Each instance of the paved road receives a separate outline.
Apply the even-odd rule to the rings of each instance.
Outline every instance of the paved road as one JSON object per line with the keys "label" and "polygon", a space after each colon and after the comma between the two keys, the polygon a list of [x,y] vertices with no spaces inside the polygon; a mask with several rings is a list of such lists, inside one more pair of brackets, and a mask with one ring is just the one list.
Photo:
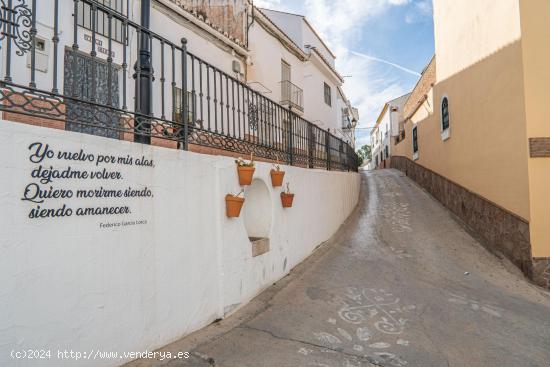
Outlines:
{"label": "paved road", "polygon": [[544,367],[550,366],[550,296],[524,280],[521,274],[506,262],[485,250],[449,212],[398,171],[386,170],[364,174],[361,200],[355,212],[331,240],[287,277],[269,289],[237,314],[166,348],[193,352],[187,361],[173,361],[154,364],[143,362],[133,365],[140,366],[198,367],[207,366],[230,367],[346,367],[385,366]]}

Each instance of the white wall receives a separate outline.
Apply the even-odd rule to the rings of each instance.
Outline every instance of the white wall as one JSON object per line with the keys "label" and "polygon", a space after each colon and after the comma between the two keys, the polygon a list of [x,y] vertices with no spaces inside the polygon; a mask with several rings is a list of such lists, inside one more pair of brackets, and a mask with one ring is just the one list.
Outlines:
{"label": "white wall", "polygon": [[303,17],[299,15],[292,14],[268,9],[261,9],[262,12],[278,27],[283,30],[288,37],[300,48],[305,51],[304,45],[303,34]]}
{"label": "white wall", "polygon": [[302,15],[293,14],[274,10],[262,9],[261,11],[268,16],[270,20],[285,32],[285,33],[298,47],[307,52],[306,45],[309,45],[317,48],[320,53],[324,56],[333,68],[335,65],[335,59],[331,52],[321,40],[316,32],[310,26]]}
{"label": "white wall", "polygon": [[335,66],[335,58],[329,49],[325,45],[321,40],[317,34],[313,30],[304,20],[302,25],[303,29],[303,38],[304,46],[308,44],[315,47],[323,56],[334,69]]}
{"label": "white wall", "polygon": [[[252,62],[248,69],[247,81],[251,87],[263,93],[264,96],[276,102],[281,102],[281,82],[282,78],[281,69],[281,60],[283,60],[291,66],[291,82],[303,89],[304,89],[304,64],[293,54],[286,49],[276,38],[272,36],[259,24],[255,22],[250,29],[249,38],[250,50],[250,54]],[[259,82],[271,92],[267,92],[265,89],[254,84],[255,82]],[[305,99],[306,93],[304,90],[304,97]]]}
{"label": "white wall", "polygon": [[[341,127],[341,120],[338,119],[337,87],[332,78],[331,78],[323,72],[323,66],[312,56],[310,60],[306,63],[304,79],[304,113],[306,118],[325,130],[330,128],[332,132]],[[326,104],[324,98],[324,85],[325,81],[331,88],[331,106]]]}
{"label": "white wall", "polygon": [[383,159],[387,159],[385,152],[385,147],[388,146],[388,150],[391,155],[390,146],[390,141],[391,137],[390,130],[390,107],[385,112],[377,126],[371,134],[372,158],[373,166],[376,166],[376,157],[378,157],[378,164],[382,163],[380,157],[381,159],[380,153],[383,153]]}
{"label": "white wall", "polygon": [[[319,56],[312,52],[308,60],[302,61],[291,53],[274,37],[256,23],[250,28],[249,41],[250,53],[254,64],[249,69],[249,81],[259,81],[274,92],[265,96],[280,102],[281,58],[292,66],[292,82],[303,89],[303,100],[304,106],[303,117],[318,126],[326,130],[330,128],[332,133],[341,128],[341,121],[338,117],[337,88],[341,83]],[[308,52],[303,47],[306,43],[315,46],[333,66],[334,60],[320,41],[305,22],[303,17],[285,13],[266,10],[262,11],[295,42],[297,46]],[[329,107],[324,101],[324,85],[325,81],[331,87],[332,103]]]}
{"label": "white wall", "polygon": [[409,93],[388,102],[390,112],[388,112],[390,116],[390,135],[393,137],[398,136],[400,131],[399,128],[400,123],[402,122],[404,118],[403,113],[403,109],[405,104],[407,100],[411,93]]}
{"label": "white wall", "polygon": [[[289,181],[295,196],[294,208],[282,209],[280,202],[280,189],[271,188],[269,174],[270,164],[258,163],[255,178],[265,183],[271,200],[270,209],[256,214],[269,217],[271,251],[253,259],[243,218],[229,219],[225,216],[224,195],[240,191],[233,159],[142,145],[82,134],[0,121],[0,280],[0,366],[34,366],[34,360],[12,360],[10,350],[38,349],[65,350],[84,352],[94,350],[122,352],[152,350],[186,335],[239,308],[266,287],[282,277],[336,231],[357,204],[359,189],[359,174],[285,167],[285,181]],[[149,188],[154,196],[142,198],[86,199],[82,198],[48,199],[41,205],[22,200],[27,185],[38,181],[30,173],[39,165],[29,160],[29,146],[36,142],[48,143],[51,149],[94,154],[94,162],[66,161],[48,157],[41,164],[48,168],[92,171],[104,169],[121,172],[120,180],[58,179],[42,187],[68,190],[105,188],[110,189]],[[131,215],[76,216],[32,219],[28,217],[30,210],[38,205],[44,208],[58,208],[64,204],[73,209],[91,206],[129,206]],[[154,167],[113,164],[95,164],[99,155],[143,157],[153,160]],[[80,360],[79,366],[117,366],[125,360],[94,360]],[[75,360],[42,360],[40,366],[73,366]],[[143,224],[106,228],[101,226],[122,221],[147,221]],[[247,201],[255,199],[246,192]]]}

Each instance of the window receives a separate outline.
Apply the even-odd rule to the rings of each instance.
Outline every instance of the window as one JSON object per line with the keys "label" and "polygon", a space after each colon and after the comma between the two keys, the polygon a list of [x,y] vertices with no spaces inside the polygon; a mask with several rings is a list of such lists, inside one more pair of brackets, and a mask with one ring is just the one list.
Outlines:
{"label": "window", "polygon": [[385,151],[386,160],[389,156],[389,148],[386,144]]}
{"label": "window", "polygon": [[449,112],[448,97],[444,96],[442,100],[441,106],[442,120],[442,130],[444,130],[448,129],[450,125],[449,116]]}
{"label": "window", "polygon": [[[182,89],[177,87],[172,87],[174,88],[173,95],[173,121],[182,124],[184,121],[183,117],[184,113],[183,108]],[[193,96],[191,92],[187,92],[187,102],[188,116],[187,123],[190,124],[193,122]]]}
{"label": "window", "polygon": [[291,66],[286,61],[282,60],[281,61],[281,80],[284,81],[291,81]]}
{"label": "window", "polygon": [[442,98],[441,103],[441,135],[443,140],[447,140],[450,136],[450,124],[449,103],[448,98],[445,94]]}
{"label": "window", "polygon": [[[92,13],[90,3],[80,2],[78,4],[78,25],[92,31]],[[109,19],[108,14],[104,11],[98,10],[96,13],[96,25],[95,29],[98,34],[107,37],[109,36]],[[123,22],[119,19],[112,18],[112,34],[111,32],[112,39],[123,44]],[[123,14],[123,4],[124,0],[97,0],[98,3],[113,10],[118,13]]]}
{"label": "window", "polygon": [[324,83],[324,99],[325,103],[329,106],[331,106],[331,87],[326,83]]}
{"label": "window", "polygon": [[292,99],[292,89],[290,81],[291,81],[291,67],[288,63],[281,59],[281,101],[289,103]]}
{"label": "window", "polygon": [[418,139],[417,126],[414,126],[412,132],[413,150],[413,158],[414,160],[418,159],[418,150],[419,152]]}

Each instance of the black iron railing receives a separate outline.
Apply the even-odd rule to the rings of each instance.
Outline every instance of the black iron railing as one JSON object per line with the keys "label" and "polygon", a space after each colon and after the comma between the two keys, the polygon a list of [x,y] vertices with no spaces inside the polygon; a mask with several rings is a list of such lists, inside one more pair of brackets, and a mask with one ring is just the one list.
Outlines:
{"label": "black iron railing", "polygon": [[[3,50],[0,86],[0,109],[4,119],[20,120],[33,119],[44,125],[119,139],[144,142],[182,149],[203,146],[259,157],[304,167],[344,170],[357,170],[357,157],[353,149],[345,142],[250,88],[242,81],[228,74],[188,51],[185,40],[169,40],[127,18],[130,1],[126,0],[125,8],[114,10],[100,2],[92,0],[59,0],[0,0],[0,46]],[[150,93],[148,106],[143,106],[143,83],[135,83],[143,78],[144,71],[154,73],[149,82]],[[152,55],[150,68],[146,70],[139,52],[145,44]],[[73,15],[89,8],[89,30]],[[40,24],[51,24],[53,31],[37,30],[37,19]],[[118,42],[116,36],[122,23],[122,42]],[[97,19],[102,19],[101,35],[98,32]]]}

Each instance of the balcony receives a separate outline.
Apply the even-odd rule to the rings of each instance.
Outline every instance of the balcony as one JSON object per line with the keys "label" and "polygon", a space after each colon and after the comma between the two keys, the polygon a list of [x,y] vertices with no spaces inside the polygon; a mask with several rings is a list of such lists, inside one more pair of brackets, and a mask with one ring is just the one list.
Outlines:
{"label": "balcony", "polygon": [[[277,103],[188,50],[186,38],[175,43],[160,35],[162,20],[158,20],[148,29],[128,18],[127,3],[119,0],[119,8],[113,9],[99,0],[83,0],[67,1],[51,0],[6,2],[0,0],[0,4],[8,3],[0,13],[0,22],[4,30],[0,45],[3,51],[0,57],[0,119],[9,120],[144,144],[204,152],[248,155],[303,167],[349,170],[357,170],[357,157],[351,146],[329,132],[304,119],[298,112],[303,110],[303,91],[290,82],[282,82],[282,95],[286,105]],[[41,24],[54,24],[52,32],[44,30]],[[312,140],[316,133],[320,135],[319,140]]]}
{"label": "balcony", "polygon": [[283,80],[285,81],[281,81],[281,104],[287,106],[297,109],[303,112],[303,90],[288,80]]}

